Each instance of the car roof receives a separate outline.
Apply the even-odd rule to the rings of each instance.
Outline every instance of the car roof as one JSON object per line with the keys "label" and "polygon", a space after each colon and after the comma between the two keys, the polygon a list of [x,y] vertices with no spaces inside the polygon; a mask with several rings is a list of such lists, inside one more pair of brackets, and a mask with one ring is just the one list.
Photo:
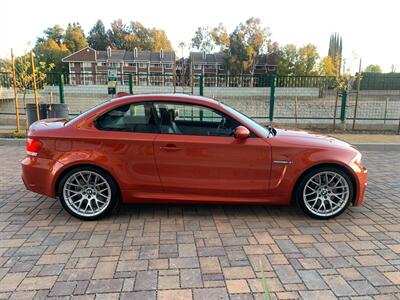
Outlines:
{"label": "car roof", "polygon": [[120,97],[112,99],[110,102],[126,102],[126,100],[135,101],[173,101],[191,102],[215,105],[220,105],[220,102],[217,100],[201,96],[197,96],[184,94],[178,94],[180,93],[172,94],[161,93],[159,94],[151,94],[129,95]]}

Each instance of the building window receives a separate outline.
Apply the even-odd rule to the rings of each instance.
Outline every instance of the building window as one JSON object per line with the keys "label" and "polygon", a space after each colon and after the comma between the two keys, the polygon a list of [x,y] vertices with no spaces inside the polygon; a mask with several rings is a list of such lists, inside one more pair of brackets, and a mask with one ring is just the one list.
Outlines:
{"label": "building window", "polygon": [[124,66],[134,67],[135,65],[135,63],[130,62],[128,63],[124,63]]}
{"label": "building window", "polygon": [[274,66],[268,66],[268,71],[275,71],[276,69],[276,67]]}
{"label": "building window", "polygon": [[145,63],[139,63],[139,68],[147,68],[147,64]]}
{"label": "building window", "polygon": [[194,70],[201,70],[202,68],[202,66],[198,64],[195,64],[194,66]]}
{"label": "building window", "polygon": [[220,70],[224,70],[224,66],[221,64],[219,65],[218,66],[219,71]]}
{"label": "building window", "polygon": [[161,68],[161,64],[153,64],[155,63],[149,65],[151,66],[149,67],[154,68]]}
{"label": "building window", "polygon": [[97,66],[107,66],[107,63],[105,62],[99,62],[98,61]]}
{"label": "building window", "polygon": [[167,69],[172,69],[173,65],[171,64],[164,64],[164,68]]}
{"label": "building window", "polygon": [[108,63],[109,68],[110,67],[115,67],[113,68],[119,67],[119,63],[112,62],[114,63]]}
{"label": "building window", "polygon": [[83,67],[86,68],[91,68],[91,62],[83,62]]}
{"label": "building window", "polygon": [[205,65],[205,69],[208,70],[214,70],[216,68],[215,65]]}

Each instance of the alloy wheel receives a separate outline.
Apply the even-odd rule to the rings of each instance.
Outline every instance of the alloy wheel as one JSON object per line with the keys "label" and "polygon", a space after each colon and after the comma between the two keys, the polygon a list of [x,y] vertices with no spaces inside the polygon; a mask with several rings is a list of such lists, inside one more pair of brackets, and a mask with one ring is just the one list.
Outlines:
{"label": "alloy wheel", "polygon": [[336,214],[342,210],[345,207],[349,200],[350,194],[350,189],[347,180],[339,173],[332,171],[325,171],[314,174],[305,184],[303,191],[304,204],[311,213],[321,217],[328,217]]}
{"label": "alloy wheel", "polygon": [[104,177],[96,172],[87,170],[83,170],[72,174],[67,178],[63,187],[63,197],[67,206],[75,213],[83,217],[94,217],[100,214],[105,210],[106,210],[110,203],[112,195],[112,191],[109,183]]}

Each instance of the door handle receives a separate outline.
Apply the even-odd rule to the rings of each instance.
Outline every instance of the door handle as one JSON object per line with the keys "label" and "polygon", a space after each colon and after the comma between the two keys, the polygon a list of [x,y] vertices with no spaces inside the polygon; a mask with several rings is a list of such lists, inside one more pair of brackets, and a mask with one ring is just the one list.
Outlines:
{"label": "door handle", "polygon": [[160,147],[160,151],[170,152],[174,152],[179,151],[182,149],[175,146],[177,145],[169,144],[165,145],[167,146],[162,146]]}

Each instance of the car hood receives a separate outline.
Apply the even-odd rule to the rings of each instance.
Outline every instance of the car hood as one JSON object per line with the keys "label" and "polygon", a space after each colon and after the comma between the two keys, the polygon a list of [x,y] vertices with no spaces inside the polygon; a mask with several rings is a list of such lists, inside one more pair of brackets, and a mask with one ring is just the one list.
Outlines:
{"label": "car hood", "polygon": [[293,130],[277,129],[277,133],[276,138],[282,138],[287,139],[296,144],[299,145],[319,147],[329,147],[350,148],[355,148],[348,143],[335,138],[317,134],[313,134],[305,131],[297,130]]}

